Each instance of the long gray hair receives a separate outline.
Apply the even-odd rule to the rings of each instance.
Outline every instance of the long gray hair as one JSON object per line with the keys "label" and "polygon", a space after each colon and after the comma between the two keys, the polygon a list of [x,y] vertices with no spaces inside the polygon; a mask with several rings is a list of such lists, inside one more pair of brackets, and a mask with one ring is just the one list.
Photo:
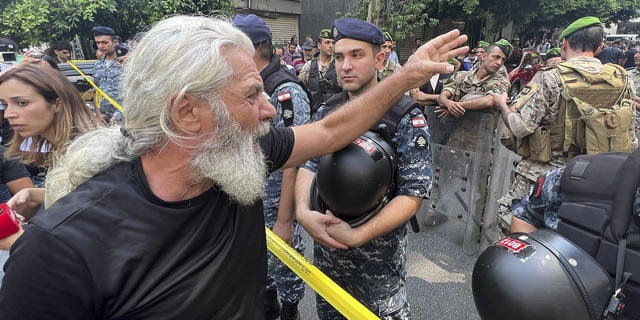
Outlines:
{"label": "long gray hair", "polygon": [[170,118],[173,107],[188,93],[196,97],[206,99],[219,99],[218,95],[231,79],[233,71],[224,55],[235,49],[254,55],[254,48],[249,38],[227,20],[215,18],[188,16],[175,16],[158,22],[144,37],[128,60],[122,85],[123,105],[126,121],[122,132],[119,126],[94,130],[75,139],[56,160],[46,179],[47,196],[44,203],[47,207],[85,181],[121,162],[130,161],[163,146],[170,140],[179,143],[192,137],[175,127]]}

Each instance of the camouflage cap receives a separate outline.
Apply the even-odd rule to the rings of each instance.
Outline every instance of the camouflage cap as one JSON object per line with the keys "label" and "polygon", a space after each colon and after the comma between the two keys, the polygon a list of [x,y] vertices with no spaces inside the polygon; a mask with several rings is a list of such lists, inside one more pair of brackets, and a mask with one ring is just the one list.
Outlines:
{"label": "camouflage cap", "polygon": [[490,44],[488,42],[484,41],[482,41],[482,40],[478,42],[477,47],[480,48],[486,49]]}
{"label": "camouflage cap", "polygon": [[561,49],[559,48],[552,48],[547,51],[545,56],[545,60],[561,56]]}
{"label": "camouflage cap", "polygon": [[598,18],[594,17],[584,17],[582,18],[577,20],[567,27],[561,34],[559,39],[560,41],[566,37],[584,28],[591,26],[597,25],[601,25],[601,21]]}
{"label": "camouflage cap", "polygon": [[329,29],[322,29],[319,34],[319,38],[332,39],[331,34],[331,30]]}
{"label": "camouflage cap", "polygon": [[499,41],[494,43],[506,56],[508,58],[510,57],[513,51],[513,47],[507,40],[503,39]]}
{"label": "camouflage cap", "polygon": [[393,41],[393,40],[389,32],[385,32],[383,33],[384,37],[384,40],[387,41]]}

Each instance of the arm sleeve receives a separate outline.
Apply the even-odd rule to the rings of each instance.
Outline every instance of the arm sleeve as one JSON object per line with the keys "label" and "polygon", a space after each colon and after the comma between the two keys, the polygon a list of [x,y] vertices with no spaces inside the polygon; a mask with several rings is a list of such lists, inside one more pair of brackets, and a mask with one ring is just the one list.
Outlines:
{"label": "arm sleeve", "polygon": [[[309,123],[310,119],[310,104],[308,96],[301,86],[293,82],[289,82],[279,86],[275,91],[270,100],[271,104],[275,106],[276,110],[276,116],[271,124],[279,127],[290,126],[297,126]],[[293,106],[293,114],[288,114],[288,112],[283,109],[283,102],[281,102],[279,97],[286,97],[282,99],[290,100]],[[293,120],[289,126],[285,122],[285,117],[293,117]],[[287,97],[286,93],[290,94]]]}
{"label": "arm sleeve", "polygon": [[31,177],[25,166],[16,159],[8,160],[3,157],[0,161],[2,162],[2,183],[6,183],[22,178],[27,177]]}
{"label": "arm sleeve", "polygon": [[259,144],[265,154],[265,157],[269,172],[273,172],[281,167],[286,163],[290,156],[294,147],[295,137],[292,129],[288,127],[281,128],[271,126],[269,133],[263,136],[259,140]]}
{"label": "arm sleeve", "polygon": [[515,112],[510,113],[508,119],[510,129],[516,137],[521,138],[533,133],[549,110],[550,106],[555,105],[559,96],[561,89],[561,84],[550,80],[548,73],[551,71],[544,71],[536,74],[531,82],[524,88],[516,99]]}
{"label": "arm sleeve", "polygon": [[396,130],[395,137],[399,139],[398,145],[396,151],[398,159],[397,174],[397,195],[404,195],[428,198],[431,187],[432,175],[432,164],[431,139],[424,115],[416,108],[402,118]]}
{"label": "arm sleeve", "polygon": [[4,267],[5,274],[0,292],[0,319],[93,319],[102,317],[95,314],[94,309],[100,302],[93,299],[93,283],[91,275],[85,263],[72,248],[47,231],[36,225],[31,224],[25,232],[12,247],[11,255]]}
{"label": "arm sleeve", "polygon": [[458,87],[460,82],[459,80],[461,76],[464,72],[458,72],[454,74],[454,75],[447,79],[447,80],[444,84],[443,90],[441,91],[447,91],[451,92],[453,99],[453,96]]}

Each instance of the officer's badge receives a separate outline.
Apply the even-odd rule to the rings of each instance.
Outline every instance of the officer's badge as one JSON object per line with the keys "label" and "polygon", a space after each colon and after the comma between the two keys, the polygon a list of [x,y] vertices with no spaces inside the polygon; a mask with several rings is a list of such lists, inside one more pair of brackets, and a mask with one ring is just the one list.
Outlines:
{"label": "officer's badge", "polygon": [[288,119],[292,118],[293,116],[293,112],[290,110],[284,110],[283,114],[283,118]]}
{"label": "officer's badge", "polygon": [[279,101],[291,100],[291,96],[290,92],[285,92],[281,94],[280,94],[277,96]]}
{"label": "officer's badge", "polygon": [[428,145],[428,141],[427,139],[424,135],[420,134],[416,139],[414,144],[416,148],[422,150],[427,149]]}
{"label": "officer's badge", "polygon": [[531,90],[531,88],[528,84],[526,87],[525,85],[525,89],[524,87],[521,94],[524,95],[528,94]]}

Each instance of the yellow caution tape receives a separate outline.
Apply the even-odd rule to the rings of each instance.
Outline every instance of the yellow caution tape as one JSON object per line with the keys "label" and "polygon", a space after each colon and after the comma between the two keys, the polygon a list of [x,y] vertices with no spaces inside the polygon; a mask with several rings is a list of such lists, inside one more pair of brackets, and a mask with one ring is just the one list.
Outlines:
{"label": "yellow caution tape", "polygon": [[344,316],[348,319],[358,320],[362,319],[373,320],[379,318],[350,295],[334,282],[320,271],[270,230],[266,227],[267,245],[268,249],[297,274],[312,288],[326,300]]}
{"label": "yellow caution tape", "polygon": [[71,61],[67,60],[67,63],[70,65],[92,85],[96,90],[97,95],[96,104],[97,107],[100,108],[99,104],[99,100],[100,96],[102,96],[106,99],[121,112],[124,114],[123,108],[116,102],[110,97],[97,87],[90,78],[89,78],[76,66]]}

